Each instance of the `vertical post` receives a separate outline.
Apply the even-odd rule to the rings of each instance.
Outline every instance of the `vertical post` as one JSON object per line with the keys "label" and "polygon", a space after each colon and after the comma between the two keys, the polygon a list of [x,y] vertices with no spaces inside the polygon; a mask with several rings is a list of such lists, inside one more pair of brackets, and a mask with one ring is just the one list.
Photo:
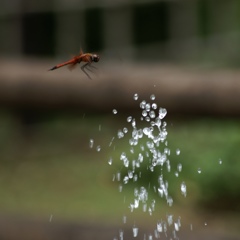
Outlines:
{"label": "vertical post", "polygon": [[214,34],[225,33],[236,30],[237,28],[238,15],[239,1],[237,0],[229,0],[227,1],[221,0],[219,1],[212,1],[210,2],[211,14],[211,29],[213,33]]}
{"label": "vertical post", "polygon": [[1,18],[0,25],[0,36],[1,40],[0,49],[1,54],[6,54],[11,55],[18,56],[22,54],[22,35],[21,14],[21,9],[20,0],[10,1],[5,0],[1,5],[0,14]]}
{"label": "vertical post", "polygon": [[169,27],[170,27],[169,31],[170,39],[169,43],[167,47],[168,54],[172,55],[175,58],[185,58],[183,57],[191,58],[193,54],[197,53],[199,49],[198,28],[197,5],[197,1],[188,0],[186,1],[177,1],[169,2],[170,6],[170,20]]}
{"label": "vertical post", "polygon": [[85,27],[84,16],[83,17],[84,11],[82,10],[75,10],[70,10],[66,12],[59,12],[61,11],[56,12],[56,54],[59,55],[74,54],[72,55],[77,54],[80,52],[80,48],[84,49],[85,45],[84,38]]}
{"label": "vertical post", "polygon": [[105,52],[111,51],[115,52],[119,56],[124,56],[124,58],[133,58],[133,51],[132,38],[133,40],[132,32],[132,28],[131,7],[127,5],[123,6],[111,7],[105,7],[103,15],[103,35]]}
{"label": "vertical post", "polygon": [[219,1],[210,1],[209,7],[211,11],[210,18],[210,33],[211,33],[209,41],[209,45],[212,51],[212,55],[218,60],[220,59],[224,61],[227,61],[232,58],[233,59],[239,59],[239,53],[238,55],[240,37],[239,30],[239,9],[240,5],[238,0],[231,0],[227,1],[221,0]]}
{"label": "vertical post", "polygon": [[197,34],[197,15],[196,17],[197,9],[197,1],[187,0],[189,1],[174,1],[169,3],[170,5],[170,17],[171,15],[170,24],[170,38],[173,39],[179,39],[192,38],[196,36]]}

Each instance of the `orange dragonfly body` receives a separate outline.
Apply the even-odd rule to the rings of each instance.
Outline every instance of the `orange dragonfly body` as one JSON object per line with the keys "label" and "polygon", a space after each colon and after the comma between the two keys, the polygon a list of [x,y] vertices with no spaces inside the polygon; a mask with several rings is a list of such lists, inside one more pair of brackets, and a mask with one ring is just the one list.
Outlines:
{"label": "orange dragonfly body", "polygon": [[91,67],[96,69],[97,68],[91,65],[92,62],[98,62],[100,59],[99,55],[90,53],[83,53],[81,50],[80,54],[74,57],[68,61],[65,62],[57,65],[53,67],[50,69],[48,70],[51,71],[57,69],[64,66],[68,65],[69,69],[71,70],[79,63],[84,62],[87,64],[84,64],[81,68],[82,71],[91,79],[90,75],[85,71],[87,70],[92,71],[90,67]]}

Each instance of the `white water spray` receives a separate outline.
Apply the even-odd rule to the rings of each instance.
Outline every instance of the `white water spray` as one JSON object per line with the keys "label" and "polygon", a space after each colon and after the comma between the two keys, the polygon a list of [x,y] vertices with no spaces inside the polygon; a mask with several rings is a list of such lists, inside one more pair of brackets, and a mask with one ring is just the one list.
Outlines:
{"label": "white water spray", "polygon": [[[151,216],[155,210],[156,200],[149,197],[149,190],[154,191],[160,198],[165,199],[167,205],[171,207],[173,204],[173,199],[170,195],[168,190],[169,186],[168,182],[164,177],[163,170],[166,166],[167,172],[171,172],[171,163],[169,159],[171,152],[168,147],[167,136],[167,122],[163,119],[167,116],[167,111],[165,108],[159,107],[155,101],[156,97],[153,93],[150,97],[150,101],[142,100],[139,104],[141,111],[141,116],[137,119],[132,116],[128,116],[126,120],[128,126],[118,130],[117,134],[117,138],[120,139],[128,137],[129,149],[126,149],[120,154],[119,159],[122,165],[121,169],[114,175],[113,180],[119,181],[119,191],[121,192],[126,185],[130,183],[136,183],[140,179],[146,183],[139,186],[133,187],[133,198],[129,205],[130,212],[140,209]],[[157,222],[154,232],[154,234],[149,234],[147,238],[152,240],[154,235],[158,239],[163,232],[167,237],[168,228],[171,229],[171,234],[170,239],[177,239],[177,233],[180,229],[181,225],[180,216],[176,220],[172,214],[167,214],[165,221],[163,220]],[[147,172],[149,174],[158,173],[158,180],[154,183],[145,185],[149,180],[146,174]],[[180,185],[180,191],[185,198],[187,194],[187,189],[186,185],[183,181]],[[182,164],[178,164],[175,172],[175,176],[178,177],[182,170]],[[133,229],[133,237],[138,237],[138,228],[134,224]],[[135,101],[139,100],[138,94],[134,94],[133,98]],[[180,155],[180,149],[176,149],[176,155]],[[112,159],[107,162],[111,165],[114,161]],[[120,239],[123,239],[123,234],[121,234]],[[113,113],[116,114],[116,113],[113,109]]]}

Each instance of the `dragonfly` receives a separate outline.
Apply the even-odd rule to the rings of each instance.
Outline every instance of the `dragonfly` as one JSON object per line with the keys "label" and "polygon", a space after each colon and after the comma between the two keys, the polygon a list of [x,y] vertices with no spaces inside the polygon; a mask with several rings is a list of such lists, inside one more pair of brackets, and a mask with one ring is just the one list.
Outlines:
{"label": "dragonfly", "polygon": [[48,70],[51,71],[60,68],[64,66],[68,65],[69,69],[71,70],[77,66],[75,65],[82,63],[80,62],[85,62],[85,64],[81,66],[81,70],[86,74],[89,79],[91,79],[90,75],[88,74],[86,70],[93,72],[91,68],[98,69],[94,66],[90,64],[93,62],[97,62],[100,60],[100,56],[98,54],[88,53],[83,53],[83,51],[81,50],[79,55],[75,56],[71,59],[65,62],[58,64],[50,69]]}

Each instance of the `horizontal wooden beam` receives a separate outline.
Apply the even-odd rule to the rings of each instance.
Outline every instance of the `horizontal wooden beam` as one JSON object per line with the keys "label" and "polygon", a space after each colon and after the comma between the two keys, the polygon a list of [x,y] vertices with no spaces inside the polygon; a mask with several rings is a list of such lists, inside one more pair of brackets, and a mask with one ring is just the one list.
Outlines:
{"label": "horizontal wooden beam", "polygon": [[[139,103],[143,100],[150,102],[156,102],[159,106],[167,108],[169,113],[196,114],[215,114],[240,115],[240,71],[227,69],[211,69],[192,67],[183,67],[158,63],[132,63],[123,61],[107,62],[103,60],[95,65],[98,67],[95,74],[91,72],[92,80],[88,79],[78,66],[74,71],[70,71],[66,68],[61,68],[54,71],[46,71],[56,63],[55,61],[42,61],[27,59],[19,59],[19,61],[15,60],[0,60],[0,104],[2,107],[27,108],[38,109],[85,109],[91,111],[97,111],[110,112],[114,109],[125,111],[139,109]],[[137,101],[132,98],[136,92],[139,96]],[[155,101],[149,99],[153,93],[156,97]]]}

